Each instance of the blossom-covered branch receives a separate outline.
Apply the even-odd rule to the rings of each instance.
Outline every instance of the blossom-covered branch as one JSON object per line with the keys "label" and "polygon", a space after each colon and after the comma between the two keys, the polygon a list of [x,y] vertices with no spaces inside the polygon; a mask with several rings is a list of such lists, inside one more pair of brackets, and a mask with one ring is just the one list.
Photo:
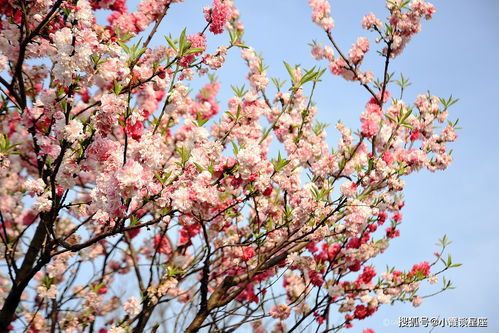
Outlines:
{"label": "blossom-covered branch", "polygon": [[[369,261],[386,250],[391,239],[399,236],[402,217],[404,177],[425,168],[431,171],[445,170],[452,160],[448,145],[456,140],[457,122],[447,121],[449,107],[457,101],[426,94],[417,95],[414,102],[402,101],[404,89],[410,84],[403,74],[397,82],[390,73],[391,59],[400,55],[412,36],[421,30],[421,20],[431,18],[436,9],[424,0],[387,1],[388,16],[385,22],[370,13],[360,23],[371,35],[358,38],[347,53],[336,43],[330,4],[325,0],[309,0],[313,21],[322,28],[327,45],[314,42],[311,56],[328,64],[307,69],[285,63],[289,76],[288,82],[268,77],[264,59],[243,41],[244,26],[233,0],[215,0],[198,14],[203,25],[196,32],[187,26],[179,35],[158,36],[162,22],[182,0],[143,0],[132,13],[124,0],[11,0],[0,2],[0,224],[0,331],[125,333],[170,329],[176,332],[227,332],[252,327],[253,331],[291,332],[313,325],[325,331],[341,329],[374,314],[382,304],[410,301],[417,307],[425,296],[418,290],[424,281],[435,284],[443,272],[458,265],[443,257],[449,242],[444,237],[436,261],[413,264],[411,270],[391,269],[379,273]],[[336,126],[341,138],[334,148],[326,143],[326,125],[316,121],[315,90],[330,73],[359,83],[367,92],[365,109],[360,111],[360,128],[354,132],[339,121]],[[233,87],[234,94],[224,105],[216,100],[222,84],[214,75],[229,55],[239,53],[248,66],[248,87]],[[369,53],[373,34],[384,70],[376,74],[362,67]],[[108,23],[97,24],[96,12],[108,10]],[[189,82],[205,80],[202,88],[192,93]],[[209,34],[221,35],[225,42],[215,46]],[[444,277],[444,285],[432,295],[453,287]],[[281,149],[279,153],[270,149],[272,141]],[[400,99],[392,97],[399,88]]]}

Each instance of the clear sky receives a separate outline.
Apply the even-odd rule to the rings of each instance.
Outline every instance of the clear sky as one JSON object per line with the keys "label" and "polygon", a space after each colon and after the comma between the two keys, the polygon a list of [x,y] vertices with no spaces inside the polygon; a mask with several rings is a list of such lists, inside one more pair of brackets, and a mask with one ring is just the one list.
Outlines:
{"label": "clear sky", "polygon": [[[453,243],[450,248],[454,261],[464,264],[446,275],[457,288],[424,301],[418,309],[408,304],[382,307],[373,317],[356,323],[351,332],[358,332],[369,327],[380,333],[430,331],[419,328],[398,329],[398,316],[457,317],[488,317],[488,328],[472,330],[479,332],[499,332],[499,292],[496,285],[499,280],[499,220],[497,210],[499,203],[498,187],[499,141],[498,137],[499,111],[494,98],[499,97],[499,73],[497,61],[499,52],[499,0],[434,0],[437,12],[433,20],[424,23],[422,32],[415,37],[400,57],[393,62],[392,71],[401,72],[414,82],[405,95],[406,102],[413,102],[417,94],[429,92],[447,98],[450,94],[461,99],[450,111],[450,118],[460,118],[461,128],[457,143],[452,146],[454,161],[447,171],[435,173],[423,172],[406,179],[404,218],[401,228],[401,237],[393,241],[391,247],[376,260],[380,273],[386,263],[407,270],[415,263],[425,260],[432,261],[437,239],[446,234]],[[314,40],[326,42],[325,35],[310,19],[310,11],[306,0],[240,0],[235,3],[240,10],[246,29],[245,41],[263,54],[270,76],[288,78],[281,61],[308,67],[315,64],[307,44]],[[320,85],[315,98],[319,109],[319,120],[333,124],[340,119],[351,127],[358,127],[360,114],[369,96],[358,84],[348,82],[328,74],[328,78]],[[331,0],[333,15],[336,25],[332,33],[346,52],[358,36],[375,37],[360,27],[361,17],[371,11],[384,18],[387,14],[382,0]],[[201,9],[212,1],[188,0],[183,4],[174,5],[159,33],[176,35],[185,25],[189,33],[199,32],[203,24]],[[231,93],[230,84],[242,85],[247,70],[235,51],[229,59],[226,67],[218,72],[223,85],[219,98],[223,110]],[[366,62],[365,69],[372,68],[379,77],[381,57],[373,56]],[[437,328],[432,332],[468,332],[470,328]],[[329,142],[332,146],[338,140],[333,125],[329,129]]]}

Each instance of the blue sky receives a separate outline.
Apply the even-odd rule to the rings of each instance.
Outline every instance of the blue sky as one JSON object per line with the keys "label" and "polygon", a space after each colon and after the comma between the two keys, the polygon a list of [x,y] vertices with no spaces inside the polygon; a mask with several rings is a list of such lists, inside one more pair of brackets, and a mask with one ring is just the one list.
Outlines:
{"label": "blue sky", "polygon": [[[497,56],[499,52],[499,24],[497,20],[499,1],[435,0],[437,12],[433,20],[424,23],[422,32],[416,36],[400,57],[394,61],[391,70],[409,77],[414,84],[405,93],[405,101],[413,102],[417,94],[429,92],[446,98],[451,94],[461,100],[450,110],[450,118],[459,118],[461,126],[457,143],[452,146],[454,161],[447,171],[435,173],[421,172],[406,179],[404,218],[401,228],[401,237],[393,241],[391,247],[376,260],[380,272],[386,263],[407,270],[415,263],[425,260],[432,261],[437,239],[446,234],[453,243],[450,248],[454,261],[464,264],[446,275],[458,288],[426,300],[418,309],[406,303],[383,307],[371,318],[357,323],[351,331],[359,332],[368,326],[378,332],[422,332],[430,329],[397,328],[398,316],[457,317],[488,317],[488,329],[473,329],[478,332],[499,332],[499,325],[497,300],[499,292],[495,285],[499,274],[499,266],[497,262],[499,223],[497,211],[499,180],[497,173],[499,162],[497,128],[499,121],[499,111],[494,100],[499,94]],[[235,1],[246,27],[245,42],[263,54],[270,76],[288,78],[281,61],[310,67],[316,63],[310,55],[310,48],[306,45],[313,40],[326,42],[325,35],[310,19],[310,10],[305,0],[252,0],[248,1]],[[359,116],[370,95],[356,84],[328,75],[315,94],[321,121],[333,124],[340,119],[354,129],[359,125]],[[384,0],[338,0],[331,2],[336,25],[332,34],[346,52],[358,36],[375,37],[360,27],[361,17],[371,11],[385,18]],[[201,9],[210,1],[190,0],[183,4],[173,6],[160,33],[177,35],[184,26],[188,26],[188,33],[196,33],[203,25]],[[235,51],[229,58],[226,66],[217,73],[223,85],[219,98],[224,109],[231,92],[230,84],[242,85],[247,69]],[[375,56],[367,60],[365,68],[371,68],[380,76],[379,65],[382,59]],[[437,327],[432,332],[462,332],[470,329],[444,328]],[[338,140],[333,125],[328,132],[330,145]],[[217,37],[216,41],[224,41],[224,37]]]}

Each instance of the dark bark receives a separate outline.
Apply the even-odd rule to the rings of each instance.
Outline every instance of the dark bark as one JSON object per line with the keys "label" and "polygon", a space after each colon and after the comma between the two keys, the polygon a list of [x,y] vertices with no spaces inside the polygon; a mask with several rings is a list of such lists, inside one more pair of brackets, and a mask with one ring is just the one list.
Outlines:
{"label": "dark bark", "polygon": [[208,316],[210,312],[207,308],[204,308],[199,311],[194,319],[189,326],[185,331],[185,333],[194,333],[198,332],[201,326]]}
{"label": "dark bark", "polygon": [[8,332],[8,327],[12,320],[16,310],[20,302],[21,295],[35,274],[44,265],[37,265],[34,270],[34,265],[39,253],[42,248],[47,235],[47,230],[42,218],[37,228],[30,244],[23,262],[16,276],[16,278],[0,312],[0,332],[4,333]]}
{"label": "dark bark", "polygon": [[151,316],[154,309],[154,307],[144,307],[143,311],[139,314],[139,319],[137,324],[133,330],[133,333],[140,333],[144,332],[144,330]]}

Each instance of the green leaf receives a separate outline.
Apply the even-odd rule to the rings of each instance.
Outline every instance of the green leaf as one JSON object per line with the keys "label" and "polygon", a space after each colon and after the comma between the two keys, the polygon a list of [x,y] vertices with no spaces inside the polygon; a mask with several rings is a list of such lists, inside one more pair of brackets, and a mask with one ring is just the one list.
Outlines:
{"label": "green leaf", "polygon": [[330,125],[326,123],[321,123],[320,121],[316,121],[314,127],[313,126],[313,131],[316,135],[320,135],[324,130],[326,128]]}
{"label": "green leaf", "polygon": [[183,145],[182,147],[178,147],[176,150],[179,155],[181,159],[181,167],[185,167],[186,162],[187,162],[190,157],[190,151],[186,148]]}
{"label": "green leaf", "polygon": [[195,165],[199,172],[205,171],[204,170],[204,168],[199,164],[195,162],[192,163]]}
{"label": "green leaf", "polygon": [[181,33],[180,35],[178,45],[179,43],[179,53],[183,54],[184,50],[187,49],[186,44],[186,28],[184,28]]}
{"label": "green leaf", "polygon": [[299,87],[300,86],[310,81],[315,79],[315,77],[318,73],[319,72],[315,72],[315,65],[313,68],[307,71],[305,71],[305,75],[303,75],[299,83]]}
{"label": "green leaf", "polygon": [[185,273],[185,271],[181,270],[176,267],[168,266],[165,267],[166,271],[166,275],[170,277],[175,277],[181,275]]}
{"label": "green leaf", "polygon": [[271,80],[274,84],[275,85],[277,90],[280,91],[280,90],[284,85],[287,82],[284,80],[285,81],[281,81],[276,78],[271,78]]}
{"label": "green leaf", "polygon": [[185,55],[201,52],[205,51],[204,50],[203,48],[190,48],[183,54]]}
{"label": "green leaf", "polygon": [[234,155],[236,155],[237,157],[239,150],[239,149],[237,145],[234,141],[231,141],[231,143],[233,147],[233,151]]}
{"label": "green leaf", "polygon": [[124,43],[120,40],[117,41],[117,42],[120,47],[124,50],[127,55],[131,54],[130,53],[130,48]]}
{"label": "green leaf", "polygon": [[295,82],[294,70],[293,69],[288,63],[284,61],[284,64],[291,78],[292,82]]}
{"label": "green leaf", "polygon": [[445,110],[446,109],[448,108],[459,101],[459,99],[454,99],[451,94],[450,96],[447,100],[442,98],[439,98],[440,101],[443,105]]}
{"label": "green leaf", "polygon": [[207,170],[213,175],[215,171],[215,170],[212,164],[210,163],[208,166]]}
{"label": "green leaf", "polygon": [[231,85],[231,88],[237,97],[243,98],[244,96],[247,92],[247,90],[245,90],[245,86],[244,84],[240,87],[236,87],[238,86]]}
{"label": "green leaf", "polygon": [[176,52],[178,52],[176,44],[171,38],[170,36],[166,36],[164,37],[165,39],[173,50]]}
{"label": "green leaf", "polygon": [[387,113],[385,115],[387,118],[395,123],[399,122],[398,121],[392,117],[392,116]]}
{"label": "green leaf", "polygon": [[197,126],[200,127],[201,127],[208,122],[209,118],[203,118],[201,114],[198,112],[196,113],[197,117]]}
{"label": "green leaf", "polygon": [[114,80],[113,83],[113,90],[112,90],[115,95],[119,95],[124,87],[120,84],[119,84],[117,80]]}
{"label": "green leaf", "polygon": [[278,152],[278,156],[277,160],[273,160],[274,172],[279,172],[284,169],[284,167],[288,165],[290,162],[290,160],[284,159],[281,156],[280,152]]}

